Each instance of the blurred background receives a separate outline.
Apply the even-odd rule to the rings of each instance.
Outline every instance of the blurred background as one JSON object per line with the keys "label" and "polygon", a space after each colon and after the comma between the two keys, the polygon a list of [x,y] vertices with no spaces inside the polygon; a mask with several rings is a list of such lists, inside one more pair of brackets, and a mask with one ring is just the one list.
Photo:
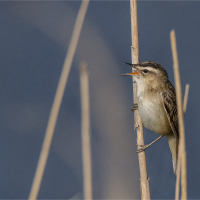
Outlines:
{"label": "blurred background", "polygon": [[[131,49],[130,6],[129,1],[94,1],[90,2],[75,55],[61,107],[45,172],[38,198],[43,199],[82,199],[83,195],[82,176],[81,127],[79,65],[81,61],[87,61],[89,70],[91,114],[92,159],[93,165],[93,192],[94,199],[140,199],[138,158],[136,152],[136,134],[134,130],[134,119],[131,111],[132,103],[132,77],[122,77],[121,74],[130,72],[131,68],[123,64],[124,61],[131,62]],[[0,178],[0,199],[28,199],[52,104],[63,64],[81,1],[50,1],[26,2],[0,2],[0,88],[1,94],[0,119]],[[170,80],[174,84],[171,50],[169,35],[171,29],[175,29],[176,33],[183,95],[186,83],[190,84],[188,105],[185,117],[186,143],[188,175],[188,199],[200,199],[199,183],[200,179],[200,158],[199,131],[200,105],[199,107],[200,89],[199,79],[200,71],[199,59],[200,47],[200,1],[138,1],[138,12],[140,61],[154,61],[166,68]],[[172,167],[171,154],[165,137],[148,149],[146,153],[148,177],[150,178],[151,199],[173,199],[175,194],[175,177]],[[144,128],[145,145],[157,138],[156,134]]]}

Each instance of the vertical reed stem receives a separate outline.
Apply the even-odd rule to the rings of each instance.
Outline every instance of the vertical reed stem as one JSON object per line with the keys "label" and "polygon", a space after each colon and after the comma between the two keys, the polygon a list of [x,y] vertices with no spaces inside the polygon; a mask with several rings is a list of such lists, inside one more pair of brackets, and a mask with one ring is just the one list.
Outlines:
{"label": "vertical reed stem", "polygon": [[88,74],[87,67],[86,63],[82,63],[80,69],[81,98],[82,116],[82,150],[83,170],[84,190],[84,199],[87,200],[91,200],[92,198],[92,176],[91,157],[91,153],[90,134],[90,123],[89,104],[89,87]]}
{"label": "vertical reed stem", "polygon": [[[139,54],[138,35],[138,29],[137,10],[137,1],[135,0],[130,0],[131,21],[131,25],[132,43],[131,50],[132,60],[132,64],[136,64],[139,63]],[[147,176],[145,152],[144,151],[140,153],[138,153],[139,164],[140,170],[140,174],[141,180],[140,178],[141,194],[141,199],[144,200],[150,200],[149,180]],[[135,125],[135,127],[137,131],[137,144],[140,145],[144,145],[143,128],[142,122],[139,113],[137,109],[134,113]],[[133,95],[134,103],[138,103],[137,92],[137,87],[135,82],[134,84],[134,77],[133,80]]]}
{"label": "vertical reed stem", "polygon": [[[180,186],[179,188],[180,184],[180,173],[181,165],[180,167],[181,159],[181,151],[179,151],[178,159],[177,170],[177,174],[176,185],[175,196],[175,200],[178,200],[179,198],[179,194]],[[189,88],[189,84],[186,84],[184,97],[183,106],[183,114],[187,113],[186,112],[188,98]]]}
{"label": "vertical reed stem", "polygon": [[181,154],[181,158],[178,159],[178,162],[182,162],[180,163],[181,169],[181,198],[182,200],[186,200],[187,198],[187,180],[186,161],[185,141],[184,117],[183,119],[182,95],[181,90],[181,84],[180,77],[178,59],[176,43],[175,31],[173,29],[170,34],[171,44],[173,61],[174,71],[175,82],[176,90],[177,106],[178,110],[178,114],[179,132],[180,137],[179,144],[179,157]]}

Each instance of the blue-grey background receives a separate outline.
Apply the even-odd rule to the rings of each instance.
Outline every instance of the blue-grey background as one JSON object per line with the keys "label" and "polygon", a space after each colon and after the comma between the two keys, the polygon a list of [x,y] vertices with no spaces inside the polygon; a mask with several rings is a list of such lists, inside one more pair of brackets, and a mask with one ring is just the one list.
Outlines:
{"label": "blue-grey background", "polygon": [[[81,61],[87,61],[90,75],[91,128],[92,140],[93,178],[93,187],[94,199],[136,199],[140,198],[138,158],[136,152],[136,134],[133,130],[134,124],[133,114],[130,110],[132,106],[132,78],[120,76],[132,70],[122,62],[131,62],[131,49],[130,6],[128,1],[94,1],[90,2],[70,73],[59,115],[47,165],[38,198],[43,199],[79,199],[83,198],[82,173],[81,134],[79,66]],[[81,1],[63,1],[25,2],[18,2],[0,2],[0,92],[1,96],[0,117],[0,199],[24,199],[28,198],[44,136],[49,115],[62,67]],[[138,12],[140,61],[154,61],[160,63],[168,72],[170,80],[174,83],[171,50],[169,35],[172,28],[176,30],[177,43],[183,94],[186,83],[190,84],[189,100],[185,120],[188,178],[188,199],[200,199],[200,193],[199,185],[200,179],[200,156],[199,133],[200,127],[199,118],[200,108],[199,104],[200,92],[200,86],[199,82],[200,70],[199,58],[200,52],[200,1],[138,1]],[[152,199],[173,199],[175,192],[175,176],[172,169],[171,154],[165,137],[146,151],[147,167]],[[151,143],[158,135],[144,128],[145,144]]]}

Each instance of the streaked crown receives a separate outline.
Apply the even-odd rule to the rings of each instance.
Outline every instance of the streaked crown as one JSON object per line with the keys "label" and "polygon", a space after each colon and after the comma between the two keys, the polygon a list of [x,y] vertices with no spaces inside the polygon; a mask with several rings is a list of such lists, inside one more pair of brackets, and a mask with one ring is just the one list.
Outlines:
{"label": "streaked crown", "polygon": [[155,62],[151,61],[144,61],[146,62],[137,63],[139,64],[135,64],[132,66],[145,74],[146,71],[146,75],[149,71],[150,73],[154,73],[158,76],[162,76],[168,79],[168,75],[165,69],[159,64]]}

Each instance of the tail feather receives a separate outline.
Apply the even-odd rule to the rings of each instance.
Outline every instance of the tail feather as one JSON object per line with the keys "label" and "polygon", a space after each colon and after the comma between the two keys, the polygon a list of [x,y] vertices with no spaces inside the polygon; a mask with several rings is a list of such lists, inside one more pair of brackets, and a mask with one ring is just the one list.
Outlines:
{"label": "tail feather", "polygon": [[171,136],[167,136],[169,145],[172,155],[172,160],[174,173],[176,174],[177,170],[178,153],[178,142],[177,138],[173,135],[169,135]]}

